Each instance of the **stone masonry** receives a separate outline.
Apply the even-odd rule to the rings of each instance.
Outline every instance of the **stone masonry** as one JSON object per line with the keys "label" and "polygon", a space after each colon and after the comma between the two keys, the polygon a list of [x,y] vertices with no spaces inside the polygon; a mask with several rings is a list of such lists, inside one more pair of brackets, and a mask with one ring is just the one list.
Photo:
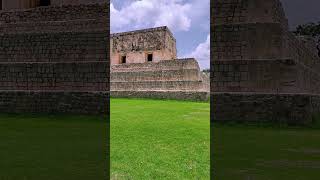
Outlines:
{"label": "stone masonry", "polygon": [[[191,58],[187,59],[176,59],[176,41],[170,31],[167,27],[157,27],[159,28],[154,28],[122,33],[112,34],[110,42],[111,46],[110,50],[111,56],[111,96],[116,97],[134,97],[143,98],[166,99],[194,100],[199,101],[206,101],[209,97],[209,88],[201,74],[199,66],[196,60]],[[152,54],[152,59],[148,59],[148,55]],[[123,61],[123,57],[125,57],[125,62]]]}
{"label": "stone masonry", "polygon": [[107,1],[105,0],[0,0],[0,10],[7,10],[20,9],[24,9],[35,8],[41,6],[53,6],[72,5],[87,4],[104,3]]}
{"label": "stone masonry", "polygon": [[212,6],[212,25],[213,37],[211,40],[211,47],[212,55],[211,64],[212,76],[211,81],[212,119],[218,121],[226,121],[230,120],[245,121],[268,121],[268,120],[302,124],[311,122],[314,115],[319,113],[320,75],[320,60],[312,47],[293,35],[288,29],[288,23],[280,1],[278,0],[214,0]]}
{"label": "stone masonry", "polygon": [[141,63],[148,62],[147,58],[148,54],[152,55],[152,62],[158,62],[161,60],[167,60],[176,59],[176,41],[169,29],[166,27],[160,27],[156,28],[146,29],[141,30],[112,34],[110,42],[111,65],[114,65],[124,63],[121,58],[126,57],[126,63]]}
{"label": "stone masonry", "polygon": [[109,25],[108,3],[83,5],[82,4],[63,6],[55,6],[39,7],[25,10],[3,11],[0,12],[0,112],[9,113],[67,113],[107,115],[109,108],[108,100],[109,94],[109,33]]}

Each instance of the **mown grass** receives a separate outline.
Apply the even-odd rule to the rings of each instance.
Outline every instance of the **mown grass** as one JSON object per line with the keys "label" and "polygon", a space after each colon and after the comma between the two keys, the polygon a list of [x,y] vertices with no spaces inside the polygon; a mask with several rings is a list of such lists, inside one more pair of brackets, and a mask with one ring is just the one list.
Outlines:
{"label": "mown grass", "polygon": [[209,103],[184,102],[174,101],[148,100],[126,99],[111,99],[111,179],[175,179],[209,179],[210,155],[209,151],[210,143],[209,110]]}
{"label": "mown grass", "polygon": [[33,115],[0,115],[0,180],[59,180],[63,179],[74,180],[105,179],[107,166],[106,159],[106,144],[107,140],[106,131],[107,123],[106,119],[94,117],[82,116],[67,116]]}
{"label": "mown grass", "polygon": [[320,177],[320,145],[319,141],[320,137],[320,128],[316,125],[313,127],[292,127],[280,125],[238,124],[226,124],[214,123],[213,134],[213,158],[214,178],[220,180],[282,180],[286,179],[295,180],[318,180]]}
{"label": "mown grass", "polygon": [[[209,129],[209,103],[150,100],[124,99],[111,99],[111,179],[209,179],[209,148],[210,144]],[[0,180],[31,180],[46,179],[50,180],[71,179],[83,180],[90,179],[105,179],[106,166],[106,144],[107,140],[106,131],[106,120],[101,118],[84,116],[38,115],[0,115]],[[310,127],[293,127],[280,125],[242,124],[234,123],[228,124],[214,123],[212,142],[214,179],[223,180],[281,180],[285,179],[296,180],[318,180],[320,167],[320,126],[316,124]]]}

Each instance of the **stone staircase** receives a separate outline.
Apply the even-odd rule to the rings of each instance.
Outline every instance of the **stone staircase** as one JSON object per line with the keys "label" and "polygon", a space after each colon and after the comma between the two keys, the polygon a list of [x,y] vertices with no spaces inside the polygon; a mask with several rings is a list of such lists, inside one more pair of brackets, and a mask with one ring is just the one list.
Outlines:
{"label": "stone staircase", "polygon": [[177,99],[198,100],[203,101],[208,99],[209,89],[206,89],[202,80],[199,67],[197,61],[194,59],[178,59],[174,60],[164,60],[157,63],[151,62],[143,63],[115,65],[111,67],[111,78],[110,80],[111,96],[116,97],[136,97],[145,98],[168,99]]}

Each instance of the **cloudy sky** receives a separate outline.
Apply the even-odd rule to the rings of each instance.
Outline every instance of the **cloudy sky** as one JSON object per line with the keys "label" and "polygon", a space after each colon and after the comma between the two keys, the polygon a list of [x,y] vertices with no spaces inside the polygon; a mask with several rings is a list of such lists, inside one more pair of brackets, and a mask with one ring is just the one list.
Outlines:
{"label": "cloudy sky", "polygon": [[283,4],[286,14],[287,18],[288,18],[291,29],[294,29],[297,25],[306,23],[311,22],[320,22],[320,0],[281,0]]}
{"label": "cloudy sky", "polygon": [[[161,26],[165,25],[169,27],[174,34],[177,40],[178,57],[195,57],[198,61],[202,69],[209,68],[209,64],[210,48],[209,44],[210,40],[210,1],[208,0],[111,0],[111,29],[112,33]],[[287,15],[291,29],[294,29],[297,25],[309,22],[316,22],[320,21],[320,0],[281,0]]]}
{"label": "cloudy sky", "polygon": [[160,26],[168,26],[173,33],[177,41],[178,57],[195,57],[198,61],[202,69],[209,68],[210,46],[209,47],[210,37],[210,0],[129,0],[111,0],[111,4],[110,8],[111,12],[111,32],[113,33]]}

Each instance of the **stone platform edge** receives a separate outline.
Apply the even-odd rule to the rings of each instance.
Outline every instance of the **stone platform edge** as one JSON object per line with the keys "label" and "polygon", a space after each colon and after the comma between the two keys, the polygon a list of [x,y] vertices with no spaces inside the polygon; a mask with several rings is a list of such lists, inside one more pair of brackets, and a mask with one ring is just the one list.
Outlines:
{"label": "stone platform edge", "polygon": [[204,102],[209,102],[210,97],[210,93],[209,92],[201,91],[110,91],[110,97],[113,98],[136,98],[151,99],[172,100],[195,101]]}
{"label": "stone platform edge", "polygon": [[272,122],[289,124],[296,125],[308,125],[312,124],[320,113],[320,95],[316,94],[285,94],[263,93],[222,93],[217,92],[215,93],[211,93],[211,121],[224,122],[230,121],[245,122]]}
{"label": "stone platform edge", "polygon": [[52,113],[65,114],[97,115],[98,116],[108,116],[109,112],[109,93],[105,91],[83,92],[65,91],[0,91],[0,113],[41,113],[48,114]]}

